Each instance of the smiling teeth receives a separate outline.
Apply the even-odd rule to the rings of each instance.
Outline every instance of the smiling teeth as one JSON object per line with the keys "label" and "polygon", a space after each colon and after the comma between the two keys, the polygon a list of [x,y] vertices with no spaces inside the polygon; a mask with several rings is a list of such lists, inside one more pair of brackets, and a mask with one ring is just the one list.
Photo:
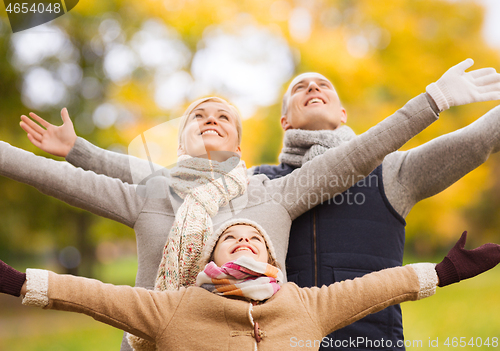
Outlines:
{"label": "smiling teeth", "polygon": [[243,250],[252,252],[253,251],[246,247],[241,247],[239,248],[234,251],[235,253],[240,251],[244,251]]}
{"label": "smiling teeth", "polygon": [[208,130],[204,131],[201,135],[204,135],[209,133],[212,134],[219,136],[219,133],[213,130]]}
{"label": "smiling teeth", "polygon": [[313,103],[322,103],[323,105],[323,101],[321,99],[317,98],[314,98],[310,100],[307,103],[307,105],[309,105]]}

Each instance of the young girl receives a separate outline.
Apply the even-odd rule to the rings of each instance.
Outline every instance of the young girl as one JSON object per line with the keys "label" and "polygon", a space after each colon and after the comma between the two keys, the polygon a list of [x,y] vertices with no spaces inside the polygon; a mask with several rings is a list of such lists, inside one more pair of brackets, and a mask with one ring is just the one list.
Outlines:
{"label": "young girl", "polygon": [[442,287],[474,276],[490,269],[500,262],[500,245],[487,244],[470,251],[463,249],[466,239],[466,232],[439,265],[422,263],[387,269],[358,278],[318,288],[299,288],[293,283],[283,284],[283,273],[275,266],[276,255],[273,245],[264,229],[255,222],[244,219],[234,219],[223,224],[208,240],[202,255],[202,263],[210,261],[198,275],[195,286],[174,291],[153,291],[125,286],[116,286],[85,278],[57,274],[42,270],[28,270],[25,275],[0,261],[0,292],[17,296],[24,294],[23,304],[45,308],[83,313],[103,322],[155,343],[159,350],[283,350],[306,344],[317,350],[323,337],[331,332],[390,305],[431,296],[438,286]]}

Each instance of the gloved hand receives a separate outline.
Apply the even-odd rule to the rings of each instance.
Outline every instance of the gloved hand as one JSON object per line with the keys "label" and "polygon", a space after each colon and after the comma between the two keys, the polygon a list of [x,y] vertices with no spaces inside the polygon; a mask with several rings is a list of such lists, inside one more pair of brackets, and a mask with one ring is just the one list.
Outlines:
{"label": "gloved hand", "polygon": [[13,268],[0,260],[0,293],[3,293],[19,297],[20,296],[22,287],[26,279],[26,274],[18,271]]}
{"label": "gloved hand", "polygon": [[459,240],[449,252],[442,262],[436,265],[435,269],[439,278],[439,282],[438,286],[442,287],[448,285],[476,276],[496,266],[500,261],[500,245],[489,243],[472,250],[465,250],[464,248],[467,236],[466,230]]}
{"label": "gloved hand", "polygon": [[447,71],[443,75],[438,81],[427,86],[426,90],[435,102],[441,112],[453,106],[457,106],[475,102],[496,100],[500,100],[500,76],[494,68],[485,68],[467,72],[464,71],[472,66],[474,61],[470,58],[452,67]]}

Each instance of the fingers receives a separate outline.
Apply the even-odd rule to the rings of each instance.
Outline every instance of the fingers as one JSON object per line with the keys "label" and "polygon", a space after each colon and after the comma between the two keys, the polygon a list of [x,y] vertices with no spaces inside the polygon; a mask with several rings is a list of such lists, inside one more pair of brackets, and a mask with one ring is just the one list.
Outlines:
{"label": "fingers", "polygon": [[469,251],[472,252],[480,252],[484,253],[487,252],[491,255],[492,255],[491,259],[495,259],[494,263],[493,267],[500,262],[500,245],[493,243],[486,243],[488,244],[484,244],[479,247]]}
{"label": "fingers", "polygon": [[29,139],[32,144],[39,148],[41,148],[41,142],[33,137],[31,134],[27,134],[28,139]]}
{"label": "fingers", "polygon": [[45,120],[34,113],[32,112],[29,113],[30,117],[34,119],[44,127],[47,128],[51,126],[53,124],[51,124]]}
{"label": "fingers", "polygon": [[61,117],[63,121],[63,123],[65,123],[70,122],[68,123],[72,124],[72,122],[69,116],[69,114],[67,108],[63,108],[61,111]]}
{"label": "fingers", "polygon": [[470,58],[467,59],[452,67],[451,69],[454,70],[463,72],[464,71],[471,67],[474,63],[474,61]]}
{"label": "fingers", "polygon": [[461,237],[457,243],[456,243],[455,247],[457,247],[461,249],[463,249],[465,246],[466,241],[467,237],[467,231],[464,231],[461,236]]}
{"label": "fingers", "polygon": [[498,85],[496,89],[492,89],[490,85],[488,90],[486,87],[479,87],[484,89],[479,89],[480,95],[480,96],[477,100],[477,102],[486,101],[491,101],[500,100],[500,85]]}
{"label": "fingers", "polygon": [[[22,129],[23,129],[28,133],[33,133],[42,134],[46,131],[42,127],[26,116],[22,115],[21,118],[22,122],[20,124]],[[23,127],[23,126],[23,125],[27,127]],[[28,128],[29,130],[25,129]]]}
{"label": "fingers", "polygon": [[467,73],[469,75],[473,77],[474,78],[479,78],[485,76],[492,75],[496,75],[497,73],[495,69],[496,68],[489,67],[487,68],[483,68],[471,71]]}
{"label": "fingers", "polygon": [[43,138],[41,134],[40,134],[35,131],[25,123],[24,122],[20,122],[20,125],[23,130],[27,133],[29,139],[30,137],[30,136],[40,142],[41,142],[42,138]]}
{"label": "fingers", "polygon": [[476,86],[481,86],[494,85],[500,83],[500,74],[495,73],[493,74],[485,75],[474,79],[473,82]]}

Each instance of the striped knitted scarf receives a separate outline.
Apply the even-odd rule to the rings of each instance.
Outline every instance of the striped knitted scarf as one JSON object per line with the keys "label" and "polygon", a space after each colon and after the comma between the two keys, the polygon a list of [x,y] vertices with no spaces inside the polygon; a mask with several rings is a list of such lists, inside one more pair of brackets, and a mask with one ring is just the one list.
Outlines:
{"label": "striped knitted scarf", "polygon": [[[205,241],[211,235],[213,230],[212,217],[216,215],[220,207],[226,206],[230,201],[246,192],[248,181],[246,166],[238,157],[232,157],[223,162],[212,161],[207,159],[181,156],[178,161],[178,165],[171,170],[171,187],[184,200],[177,212],[164,249],[155,284],[155,290],[176,290],[181,287],[187,287],[195,284],[197,274],[204,268],[200,266],[201,253]],[[156,350],[155,344],[129,334],[128,338],[129,344],[136,350]]]}
{"label": "striped knitted scarf", "polygon": [[218,267],[213,261],[206,265],[205,269],[199,273],[196,281],[196,285],[216,294],[225,296],[229,295],[246,297],[252,300],[261,301],[269,298],[275,294],[280,288],[283,283],[283,273],[276,267],[266,263],[256,261],[252,258],[243,256],[234,261],[230,262]]}

